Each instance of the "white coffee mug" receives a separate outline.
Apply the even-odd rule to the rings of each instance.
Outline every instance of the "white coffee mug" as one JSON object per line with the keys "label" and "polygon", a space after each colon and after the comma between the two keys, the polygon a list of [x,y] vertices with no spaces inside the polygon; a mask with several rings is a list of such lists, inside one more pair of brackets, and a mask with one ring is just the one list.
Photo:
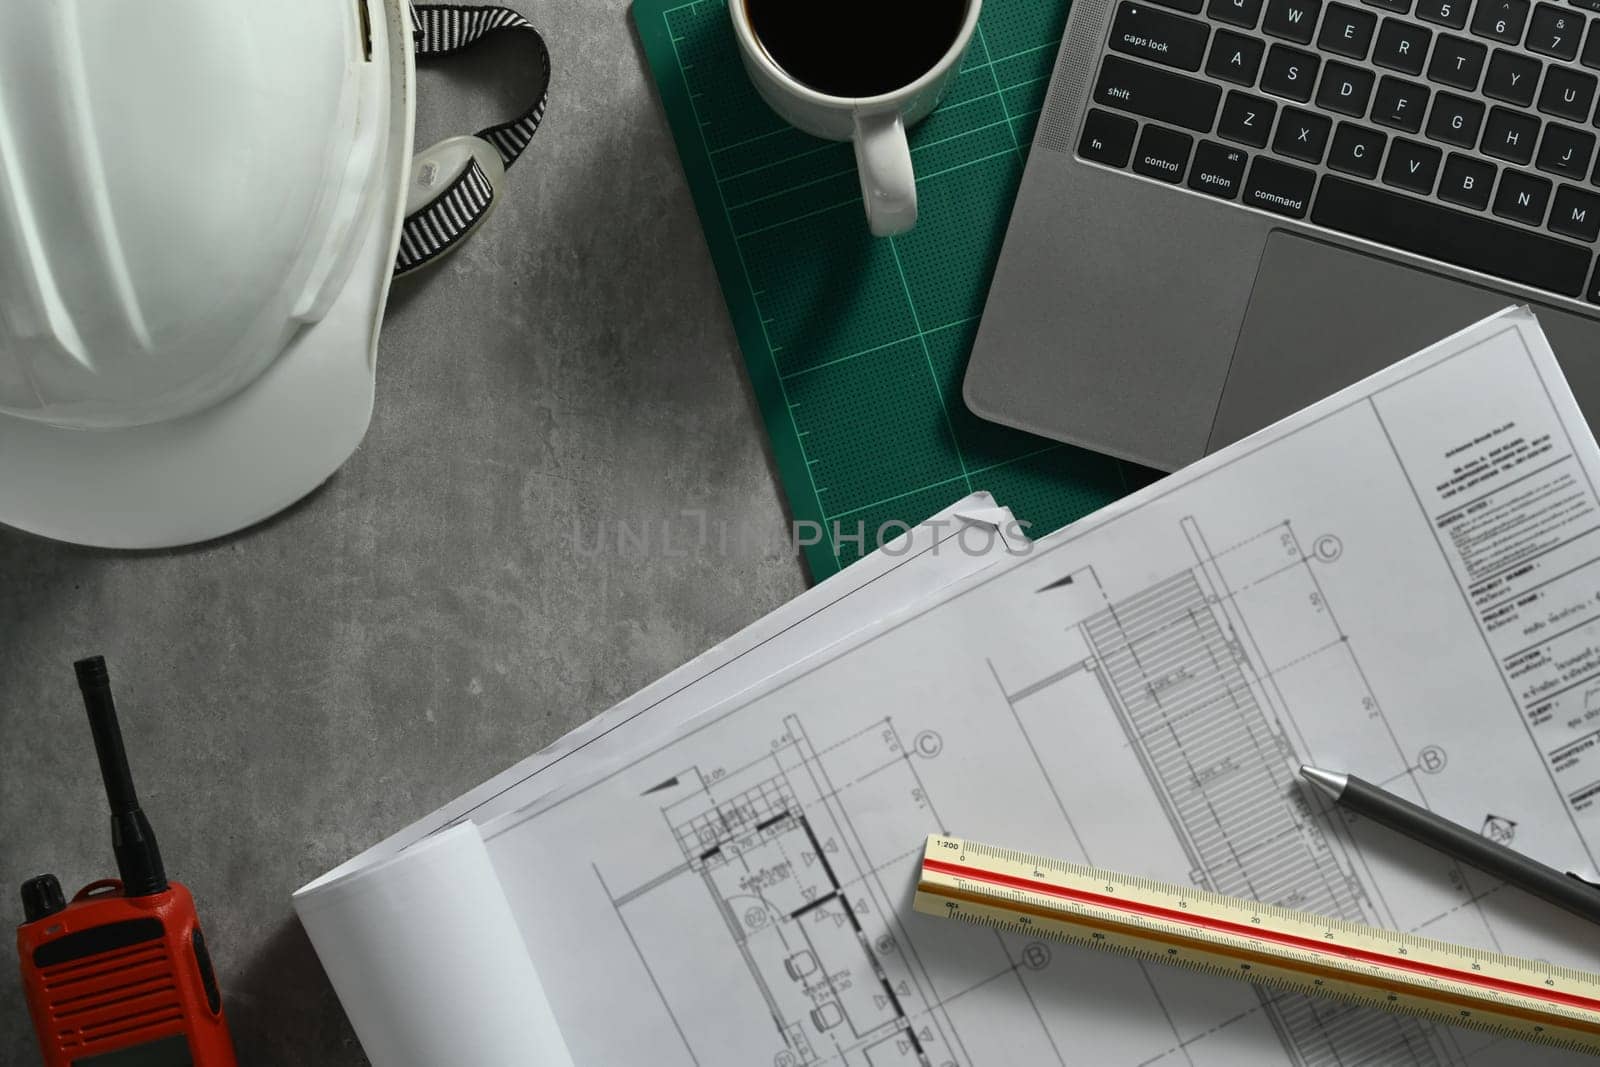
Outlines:
{"label": "white coffee mug", "polygon": [[935,108],[949,83],[957,74],[980,17],[981,0],[968,0],[961,28],[951,46],[933,67],[902,88],[871,97],[842,97],[824,94],[798,81],[777,64],[762,45],[753,29],[746,0],[727,0],[745,68],[760,96],[777,114],[802,131],[826,139],[853,142],[868,224],[873,235],[888,236],[908,231],[917,219],[917,193],[906,129],[928,115]]}

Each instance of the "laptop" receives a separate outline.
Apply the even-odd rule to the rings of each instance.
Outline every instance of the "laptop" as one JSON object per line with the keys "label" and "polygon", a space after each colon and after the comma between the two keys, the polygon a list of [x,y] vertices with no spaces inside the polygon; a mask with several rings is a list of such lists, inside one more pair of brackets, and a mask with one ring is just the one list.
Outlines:
{"label": "laptop", "polygon": [[975,344],[963,391],[968,405],[982,417],[1161,469],[1176,469],[1511,303],[1534,306],[1586,414],[1600,426],[1600,284],[1594,263],[1600,216],[1596,105],[1600,53],[1600,0],[1577,3],[1485,0],[1074,0]]}

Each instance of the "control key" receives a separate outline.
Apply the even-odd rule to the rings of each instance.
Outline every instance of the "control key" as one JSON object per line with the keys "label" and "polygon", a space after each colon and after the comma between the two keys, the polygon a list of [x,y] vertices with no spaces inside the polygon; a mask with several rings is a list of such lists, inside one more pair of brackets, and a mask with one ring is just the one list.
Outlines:
{"label": "control key", "polygon": [[1200,132],[1210,132],[1221,97],[1221,90],[1217,85],[1109,55],[1104,59],[1094,92],[1095,103]]}

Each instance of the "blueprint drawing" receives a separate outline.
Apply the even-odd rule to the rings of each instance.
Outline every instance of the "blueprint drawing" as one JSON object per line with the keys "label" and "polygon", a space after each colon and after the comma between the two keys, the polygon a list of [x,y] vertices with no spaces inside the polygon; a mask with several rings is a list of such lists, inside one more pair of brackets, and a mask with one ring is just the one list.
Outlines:
{"label": "blueprint drawing", "polygon": [[[925,834],[947,832],[1080,862],[1595,971],[1600,950],[1583,922],[1330,807],[1296,783],[1301,762],[1347,769],[1548,862],[1593,876],[1600,833],[1600,454],[1530,313],[1510,310],[1037,544],[693,717],[676,733],[533,806],[486,823],[482,834],[575,1062],[963,1067],[1000,1063],[1184,1067],[1526,1064],[1530,1049],[1494,1036],[914,914],[908,907]],[[1586,1062],[1540,1048],[1538,1063]]]}

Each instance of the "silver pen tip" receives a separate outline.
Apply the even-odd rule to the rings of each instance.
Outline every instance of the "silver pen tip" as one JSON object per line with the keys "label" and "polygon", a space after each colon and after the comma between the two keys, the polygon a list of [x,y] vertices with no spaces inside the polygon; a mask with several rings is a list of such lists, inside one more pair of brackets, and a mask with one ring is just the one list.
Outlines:
{"label": "silver pen tip", "polygon": [[1348,775],[1328,771],[1307,765],[1301,765],[1299,774],[1314,785],[1332,799],[1338,800],[1348,784]]}

